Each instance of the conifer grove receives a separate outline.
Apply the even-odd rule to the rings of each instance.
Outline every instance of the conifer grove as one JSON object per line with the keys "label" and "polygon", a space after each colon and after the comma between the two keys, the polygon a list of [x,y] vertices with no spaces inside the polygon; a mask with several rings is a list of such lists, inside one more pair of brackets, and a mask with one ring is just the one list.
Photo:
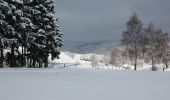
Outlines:
{"label": "conifer grove", "polygon": [[0,67],[8,66],[11,67],[48,67],[48,60],[49,58],[53,60],[54,58],[58,58],[60,53],[60,49],[63,45],[62,36],[63,35],[60,31],[60,27],[58,25],[58,18],[55,17],[55,12],[54,10],[55,4],[54,0],[0,0]]}

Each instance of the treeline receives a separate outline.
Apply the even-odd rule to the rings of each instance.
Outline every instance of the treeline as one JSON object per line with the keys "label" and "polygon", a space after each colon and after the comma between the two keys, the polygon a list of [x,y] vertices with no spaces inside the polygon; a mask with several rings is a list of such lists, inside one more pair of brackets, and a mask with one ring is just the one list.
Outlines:
{"label": "treeline", "polygon": [[138,66],[138,61],[143,59],[144,63],[151,64],[152,66],[151,70],[157,70],[156,64],[164,64],[167,69],[168,67],[168,63],[170,59],[170,55],[168,43],[168,33],[164,33],[161,29],[158,29],[154,27],[153,23],[151,23],[147,26],[149,27],[144,28],[142,23],[140,19],[138,18],[137,14],[133,14],[132,18],[131,16],[130,18],[126,25],[126,29],[123,33],[122,36],[122,40],[121,44],[122,44],[124,49],[123,50],[122,56],[125,58],[127,58],[131,61],[134,66],[134,70],[137,70]]}
{"label": "treeline", "polygon": [[[0,0],[0,67],[4,67],[4,63],[8,65],[10,67],[26,67],[24,66],[31,67],[48,67],[48,59],[50,54],[52,60],[60,55],[60,47],[62,47],[63,43],[62,39],[62,35],[60,32],[60,28],[58,25],[58,20],[55,16],[54,6],[55,2],[52,0]],[[6,50],[11,50],[7,52],[6,51]]]}

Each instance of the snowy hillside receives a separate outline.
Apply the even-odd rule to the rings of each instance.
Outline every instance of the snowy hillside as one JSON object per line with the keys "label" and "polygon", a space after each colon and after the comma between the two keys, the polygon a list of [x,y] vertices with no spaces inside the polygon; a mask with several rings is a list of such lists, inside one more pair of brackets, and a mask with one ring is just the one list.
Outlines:
{"label": "snowy hillside", "polygon": [[76,41],[78,42],[74,41],[65,41],[65,44],[63,48],[64,51],[69,51],[71,52],[83,54],[88,53],[96,53],[101,54],[101,53],[103,54],[110,53],[110,52],[114,46],[115,47],[116,47],[120,45],[120,43],[119,43],[120,41]]}
{"label": "snowy hillside", "polygon": [[[70,67],[74,67],[75,64],[77,67],[78,68],[83,68],[90,69],[92,68],[91,61],[91,56],[95,55],[96,56],[96,60],[99,62],[102,61],[103,55],[95,54],[78,54],[67,52],[61,52],[60,57],[60,59],[56,59],[52,61],[50,61],[50,63],[54,63],[54,68],[55,66],[55,64],[67,64],[71,65],[69,64],[74,65]],[[95,67],[99,67],[105,65],[102,63],[98,63],[99,65]],[[107,68],[108,70],[108,67]]]}

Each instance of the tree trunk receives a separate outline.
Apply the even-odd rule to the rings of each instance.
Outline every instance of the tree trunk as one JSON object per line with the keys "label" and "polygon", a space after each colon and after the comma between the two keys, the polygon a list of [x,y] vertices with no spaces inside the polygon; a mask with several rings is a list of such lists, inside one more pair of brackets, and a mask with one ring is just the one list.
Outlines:
{"label": "tree trunk", "polygon": [[43,63],[39,62],[39,68],[42,68],[42,64]]}
{"label": "tree trunk", "polygon": [[1,66],[0,67],[3,68],[3,58],[4,60],[3,54],[3,50],[1,46],[0,50],[1,48],[1,59],[0,63],[1,61]]}
{"label": "tree trunk", "polygon": [[135,64],[134,69],[136,72],[137,68],[137,51],[135,51]]}
{"label": "tree trunk", "polygon": [[15,65],[14,58],[15,60],[14,55],[14,45],[12,43],[11,52],[11,60],[10,67],[15,67]]}
{"label": "tree trunk", "polygon": [[154,71],[154,66],[155,68],[154,63],[154,59],[153,54],[151,59],[152,61],[152,71]]}
{"label": "tree trunk", "polygon": [[32,58],[31,57],[29,58],[30,62],[29,67],[33,67],[32,64]]}
{"label": "tree trunk", "polygon": [[22,44],[22,48],[21,61],[21,65],[23,68],[24,56],[24,49],[23,51],[24,47]]}
{"label": "tree trunk", "polygon": [[3,65],[3,57],[4,59],[3,54],[3,48],[1,42],[1,36],[0,39],[0,56],[1,54],[0,58],[0,62],[1,62],[0,66],[2,69]]}
{"label": "tree trunk", "polygon": [[26,52],[27,48],[25,46],[24,49],[24,66],[27,67],[27,56]]}
{"label": "tree trunk", "polygon": [[135,60],[135,64],[134,69],[136,72],[137,68],[137,64]]}
{"label": "tree trunk", "polygon": [[49,54],[48,45],[48,40],[46,40],[47,51],[44,53],[46,54],[45,57],[45,66],[43,67],[47,68],[48,66],[48,52]]}
{"label": "tree trunk", "polygon": [[32,67],[35,68],[35,67],[36,62],[34,58],[33,61]]}
{"label": "tree trunk", "polygon": [[48,66],[48,56],[46,54],[45,62],[45,66],[43,67],[47,68]]}
{"label": "tree trunk", "polygon": [[166,69],[170,68],[169,67],[167,61],[166,64]]}
{"label": "tree trunk", "polygon": [[136,72],[137,68],[137,55],[138,57],[137,52],[137,45],[135,43],[135,62],[134,69]]}
{"label": "tree trunk", "polygon": [[153,58],[152,56],[152,71],[154,69]]}

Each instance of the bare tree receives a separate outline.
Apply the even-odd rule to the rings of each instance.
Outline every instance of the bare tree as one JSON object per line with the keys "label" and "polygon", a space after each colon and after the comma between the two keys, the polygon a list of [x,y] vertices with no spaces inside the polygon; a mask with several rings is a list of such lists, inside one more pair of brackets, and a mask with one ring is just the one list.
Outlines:
{"label": "bare tree", "polygon": [[[170,59],[169,51],[168,38],[168,33],[164,33],[164,35],[163,33],[160,39],[161,52],[162,58],[162,62],[166,67],[167,68],[168,68],[168,64]],[[164,71],[164,66],[163,69]]]}
{"label": "bare tree", "polygon": [[92,67],[93,68],[97,66],[98,66],[98,60],[96,55],[91,55],[90,59]]}
{"label": "bare tree", "polygon": [[104,55],[102,58],[102,62],[106,65],[104,66],[108,66],[110,63],[111,60],[110,57],[111,59],[110,55],[106,55],[108,54]]}
{"label": "bare tree", "polygon": [[111,53],[110,58],[110,64],[118,66],[120,64],[121,60],[122,53],[119,49],[115,48],[114,48]]}
{"label": "bare tree", "polygon": [[148,28],[145,29],[145,32],[147,40],[147,51],[149,52],[147,52],[151,60],[152,68],[152,70],[154,70],[155,64],[155,57],[156,53],[155,55],[156,50],[155,46],[157,45],[156,41],[157,43],[156,38],[157,36],[155,34],[154,28],[152,23],[150,23],[148,27]]}
{"label": "bare tree", "polygon": [[143,33],[143,29],[142,27],[143,25],[141,21],[138,17],[137,14],[133,14],[132,18],[131,16],[130,18],[128,22],[127,21],[126,31],[123,32],[122,39],[122,43],[125,47],[125,51],[128,52],[129,58],[131,58],[131,62],[132,60],[134,64],[134,70],[137,70],[137,61],[139,57],[141,41]]}
{"label": "bare tree", "polygon": [[152,23],[150,23],[148,27],[148,28],[145,29],[145,34],[147,41],[147,46],[146,44],[147,50],[147,54],[149,57],[151,61],[152,66],[152,70],[154,71],[157,70],[156,65],[156,63],[160,63],[161,62],[165,63],[166,67],[167,65],[168,59],[167,55],[168,57],[168,34],[164,33],[163,33],[161,29],[155,29]]}

